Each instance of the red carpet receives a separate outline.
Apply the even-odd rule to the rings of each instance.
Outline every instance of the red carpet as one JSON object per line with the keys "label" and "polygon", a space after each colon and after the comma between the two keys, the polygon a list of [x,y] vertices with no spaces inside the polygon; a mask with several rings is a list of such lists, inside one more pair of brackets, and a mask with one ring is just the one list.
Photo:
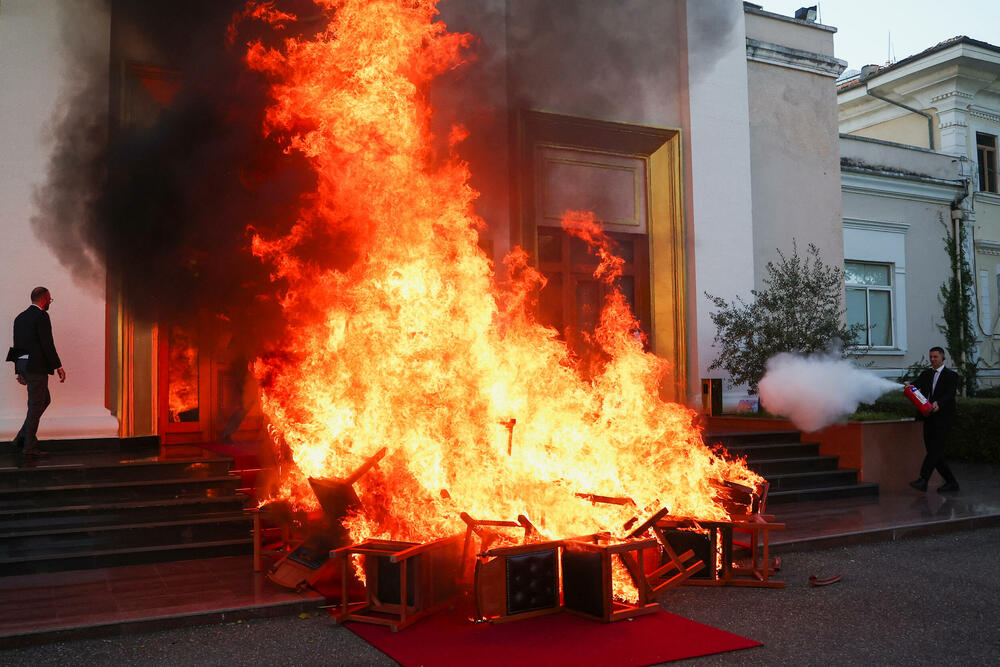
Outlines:
{"label": "red carpet", "polygon": [[355,622],[347,623],[348,628],[405,667],[422,665],[428,667],[475,665],[481,667],[520,665],[573,666],[641,666],[758,646],[762,643],[661,611],[651,615],[609,624],[603,624],[565,613],[494,625],[470,623],[457,612],[443,612],[424,619],[396,633],[382,626]]}

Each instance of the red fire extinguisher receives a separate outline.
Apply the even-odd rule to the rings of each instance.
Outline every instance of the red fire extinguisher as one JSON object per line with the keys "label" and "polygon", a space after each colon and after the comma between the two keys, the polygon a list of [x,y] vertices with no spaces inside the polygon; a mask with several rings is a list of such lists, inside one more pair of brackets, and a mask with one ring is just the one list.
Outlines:
{"label": "red fire extinguisher", "polygon": [[916,387],[912,385],[909,385],[904,388],[904,393],[909,400],[916,406],[923,416],[926,416],[933,411],[933,406]]}

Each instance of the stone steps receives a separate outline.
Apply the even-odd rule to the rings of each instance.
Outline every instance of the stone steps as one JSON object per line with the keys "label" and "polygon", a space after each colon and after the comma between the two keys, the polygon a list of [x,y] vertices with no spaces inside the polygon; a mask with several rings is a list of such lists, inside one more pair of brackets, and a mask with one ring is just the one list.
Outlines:
{"label": "stone steps", "polygon": [[705,443],[722,445],[730,454],[745,458],[748,467],[762,476],[770,483],[768,503],[786,503],[874,495],[878,495],[878,484],[858,483],[859,470],[839,468],[839,457],[820,455],[818,442],[801,442],[801,433],[796,430],[704,433]]}
{"label": "stone steps", "polygon": [[21,466],[9,446],[0,453],[0,573],[7,575],[112,566],[251,553],[251,521],[243,511],[247,498],[236,491],[242,485],[239,476],[232,474],[233,458],[190,445],[159,446],[155,439],[44,441],[38,447],[48,455]]}

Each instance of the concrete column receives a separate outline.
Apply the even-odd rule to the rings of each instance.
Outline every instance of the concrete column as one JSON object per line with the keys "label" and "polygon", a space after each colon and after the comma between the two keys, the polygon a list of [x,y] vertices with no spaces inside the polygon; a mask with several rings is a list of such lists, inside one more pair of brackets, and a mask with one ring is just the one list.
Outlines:
{"label": "concrete column", "polygon": [[[691,405],[700,405],[700,377],[723,377],[725,372],[707,370],[718,354],[712,346],[716,329],[710,318],[712,308],[704,292],[730,299],[737,295],[747,297],[754,284],[753,230],[750,170],[750,133],[745,24],[742,3],[688,0],[687,10],[692,198],[692,219],[688,221],[689,280],[693,277],[693,288],[688,290],[695,306],[688,312],[696,330],[689,336],[691,364],[689,398]],[[724,36],[706,27],[715,25],[732,26]]]}

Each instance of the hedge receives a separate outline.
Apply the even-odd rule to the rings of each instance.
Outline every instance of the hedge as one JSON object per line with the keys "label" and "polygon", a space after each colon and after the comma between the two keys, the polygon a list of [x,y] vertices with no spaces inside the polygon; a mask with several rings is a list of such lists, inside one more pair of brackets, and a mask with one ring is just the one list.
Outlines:
{"label": "hedge", "polygon": [[[958,397],[958,421],[950,433],[946,453],[948,457],[967,461],[1000,464],[1000,398],[977,398]],[[916,410],[903,394],[894,392],[877,400],[874,404],[861,407],[865,411],[872,411],[902,417],[916,417]]]}

